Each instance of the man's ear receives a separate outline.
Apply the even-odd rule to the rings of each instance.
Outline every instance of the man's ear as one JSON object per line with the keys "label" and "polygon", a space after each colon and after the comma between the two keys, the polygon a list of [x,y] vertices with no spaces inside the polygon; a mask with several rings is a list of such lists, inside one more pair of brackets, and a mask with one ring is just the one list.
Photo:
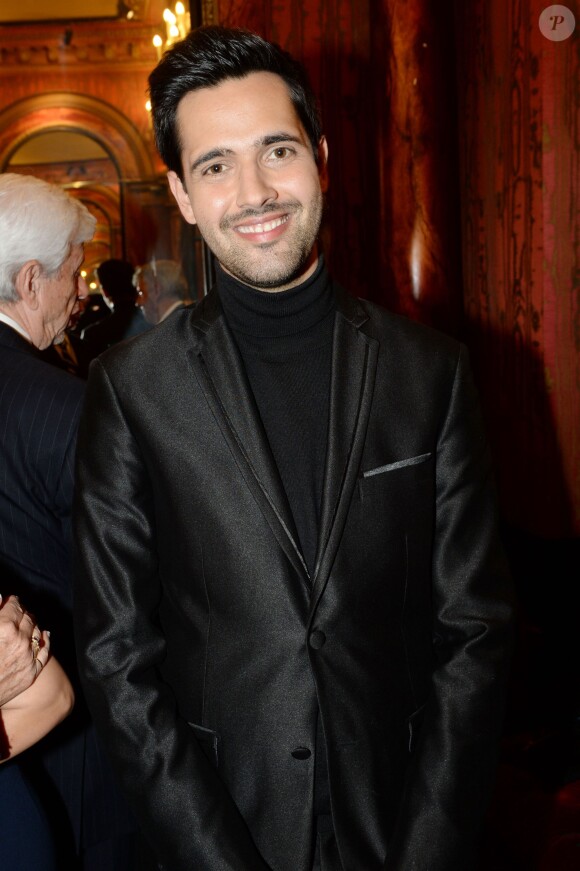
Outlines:
{"label": "man's ear", "polygon": [[329,184],[328,173],[328,147],[326,139],[323,135],[318,142],[318,158],[317,163],[321,188],[323,193],[327,192]]}
{"label": "man's ear", "polygon": [[179,176],[172,170],[167,173],[168,182],[172,193],[184,218],[188,223],[192,224],[196,223],[191,203],[189,197]]}
{"label": "man's ear", "polygon": [[21,267],[16,276],[15,285],[19,297],[26,306],[32,310],[37,310],[40,304],[41,279],[42,271],[41,267],[38,261],[34,260],[29,260]]}

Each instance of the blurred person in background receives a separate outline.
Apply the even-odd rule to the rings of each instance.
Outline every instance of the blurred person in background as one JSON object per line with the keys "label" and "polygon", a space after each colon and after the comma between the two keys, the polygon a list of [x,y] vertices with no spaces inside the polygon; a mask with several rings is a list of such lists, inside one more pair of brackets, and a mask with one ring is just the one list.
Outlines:
{"label": "blurred person in background", "polygon": [[102,262],[96,270],[102,294],[110,310],[102,319],[86,327],[81,334],[84,348],[83,354],[86,365],[106,349],[123,340],[139,334],[150,328],[137,304],[137,291],[133,282],[134,266],[124,259],[112,258]]}
{"label": "blurred person in background", "polygon": [[101,292],[91,290],[79,315],[75,323],[71,325],[71,330],[82,338],[85,329],[101,320],[110,314],[110,308]]}
{"label": "blurred person in background", "polygon": [[176,261],[167,259],[153,260],[135,271],[134,282],[138,290],[138,304],[141,308],[148,323],[152,325],[160,323],[168,317],[172,312],[192,303],[190,292],[181,264]]}

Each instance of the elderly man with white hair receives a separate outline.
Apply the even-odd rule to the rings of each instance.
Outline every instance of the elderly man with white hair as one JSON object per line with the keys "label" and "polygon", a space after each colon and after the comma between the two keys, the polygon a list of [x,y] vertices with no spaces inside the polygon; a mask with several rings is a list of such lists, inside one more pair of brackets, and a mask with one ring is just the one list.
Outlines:
{"label": "elderly man with white hair", "polygon": [[[25,607],[33,610],[39,625],[51,628],[51,648],[75,687],[76,703],[73,713],[37,745],[25,753],[26,782],[18,780],[22,788],[34,794],[26,806],[37,806],[34,816],[28,818],[14,790],[22,756],[0,766],[0,839],[2,843],[2,866],[7,868],[42,867],[43,871],[71,867],[84,871],[105,869],[132,870],[134,822],[118,794],[97,741],[77,682],[72,623],[72,599],[70,569],[70,522],[77,427],[85,382],[43,360],[39,352],[62,340],[67,324],[88,291],[81,273],[85,243],[93,237],[96,220],[84,205],[57,186],[31,176],[10,173],[0,174],[0,593],[17,595]],[[52,843],[35,844],[36,824],[46,815]]]}

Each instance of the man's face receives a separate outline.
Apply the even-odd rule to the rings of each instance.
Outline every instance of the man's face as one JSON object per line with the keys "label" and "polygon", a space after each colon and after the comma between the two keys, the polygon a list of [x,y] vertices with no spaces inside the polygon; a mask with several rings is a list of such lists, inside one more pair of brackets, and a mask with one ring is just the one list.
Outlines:
{"label": "man's face", "polygon": [[89,292],[84,279],[80,274],[80,270],[84,256],[83,246],[79,244],[72,247],[70,254],[57,274],[51,277],[41,277],[40,310],[42,317],[42,336],[38,345],[42,349],[62,341],[71,316],[79,310],[78,299],[86,296]]}
{"label": "man's face", "polygon": [[174,172],[167,174],[171,188],[186,221],[198,224],[201,234],[224,269],[243,282],[260,289],[282,290],[299,283],[315,270],[317,258],[316,243],[323,210],[323,193],[326,187],[326,142],[321,139],[317,166],[310,142],[291,101],[286,85],[278,75],[258,71],[242,79],[228,79],[218,85],[188,93],[178,104],[177,121],[182,147],[184,186]]}

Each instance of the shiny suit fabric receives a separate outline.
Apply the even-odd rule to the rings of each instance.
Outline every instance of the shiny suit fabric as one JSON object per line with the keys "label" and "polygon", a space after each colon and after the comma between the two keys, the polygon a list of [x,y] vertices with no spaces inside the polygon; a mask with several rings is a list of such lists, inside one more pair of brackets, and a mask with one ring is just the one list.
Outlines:
{"label": "shiny suit fabric", "polygon": [[319,708],[326,738],[333,819],[339,856],[324,866],[331,871],[465,871],[491,786],[512,638],[510,584],[496,530],[496,511],[489,458],[465,350],[458,342],[336,290],[337,304],[333,348],[328,447],[316,569],[310,578],[299,549],[295,527],[242,364],[215,292],[127,345],[108,352],[92,365],[80,430],[75,509],[76,568],[75,619],[83,681],[92,712],[143,827],[166,871],[310,871],[314,839],[312,811],[316,720]]}
{"label": "shiny suit fabric", "polygon": [[[76,670],[72,616],[70,528],[77,429],[85,383],[41,359],[38,352],[13,329],[0,322],[0,589],[4,596],[14,592],[36,616],[40,626],[51,630],[51,648],[77,687],[74,712],[48,736],[12,763],[23,769],[29,788],[37,793],[40,806],[48,816],[58,850],[58,860],[70,862],[88,846],[134,829],[134,821],[115,785],[109,763],[103,753],[83,701]],[[16,814],[10,793],[0,792],[1,813],[4,817]]]}

